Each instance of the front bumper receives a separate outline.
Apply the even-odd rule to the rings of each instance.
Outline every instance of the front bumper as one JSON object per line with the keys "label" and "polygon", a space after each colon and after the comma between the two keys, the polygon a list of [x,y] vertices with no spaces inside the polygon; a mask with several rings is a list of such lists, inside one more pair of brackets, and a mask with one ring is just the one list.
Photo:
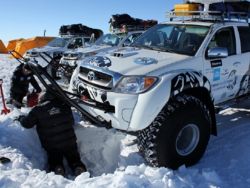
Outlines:
{"label": "front bumper", "polygon": [[168,75],[162,77],[156,87],[154,87],[148,91],[144,93],[138,94],[128,94],[116,93],[111,90],[106,90],[95,87],[83,81],[77,74],[78,70],[76,70],[70,85],[71,92],[77,92],[81,96],[85,96],[86,92],[90,95],[86,97],[99,103],[108,104],[109,107],[113,107],[114,112],[108,111],[104,109],[98,108],[96,106],[92,106],[78,103],[80,106],[90,114],[96,118],[104,120],[110,123],[112,127],[117,129],[124,130],[130,132],[135,132],[144,129],[150,125],[156,116],[157,116],[168,100],[170,96],[170,89],[169,85],[171,80]]}
{"label": "front bumper", "polygon": [[93,116],[99,119],[102,119],[108,122],[111,122],[112,127],[117,129],[124,130],[128,131],[132,115],[138,99],[138,95],[123,94],[119,93],[115,93],[111,91],[105,90],[100,89],[86,83],[78,79],[73,83],[74,87],[73,88],[73,92],[77,92],[81,97],[82,102],[79,102],[79,105],[85,110]]}

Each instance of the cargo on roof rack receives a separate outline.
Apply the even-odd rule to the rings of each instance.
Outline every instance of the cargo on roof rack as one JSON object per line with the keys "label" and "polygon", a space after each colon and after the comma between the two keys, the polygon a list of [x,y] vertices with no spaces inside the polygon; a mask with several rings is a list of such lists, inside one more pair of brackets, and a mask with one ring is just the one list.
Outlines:
{"label": "cargo on roof rack", "polygon": [[250,2],[246,1],[212,1],[206,1],[195,0],[191,1],[185,1],[188,3],[184,4],[176,4],[173,11],[167,13],[167,17],[169,17],[171,21],[172,20],[176,19],[181,20],[185,20],[214,21],[244,21],[249,22],[250,12]]}
{"label": "cargo on roof rack", "polygon": [[95,36],[95,38],[99,38],[102,34],[103,36],[103,31],[99,29],[97,29],[91,28],[82,24],[72,24],[70,25],[62,25],[59,30],[59,35],[64,37],[71,36],[83,36],[90,37],[93,33]]}
{"label": "cargo on roof rack", "polygon": [[109,20],[110,26],[110,31],[114,33],[121,33],[125,32],[142,30],[146,30],[153,26],[157,24],[159,22],[156,20],[144,20],[136,18],[134,18],[127,14],[114,14],[116,15],[112,15],[111,19]]}

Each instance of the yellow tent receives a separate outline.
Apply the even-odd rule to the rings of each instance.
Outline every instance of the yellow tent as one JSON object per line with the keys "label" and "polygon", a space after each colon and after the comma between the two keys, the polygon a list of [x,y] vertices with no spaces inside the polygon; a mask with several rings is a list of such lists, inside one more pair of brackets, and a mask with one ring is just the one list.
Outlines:
{"label": "yellow tent", "polygon": [[[53,37],[33,37],[35,38],[31,38],[23,40],[19,42],[17,42],[15,49],[15,51],[21,55],[24,55],[25,52],[30,49],[44,46],[49,42],[55,38]],[[18,54],[14,55],[18,58],[20,58]]]}
{"label": "yellow tent", "polygon": [[8,51],[12,51],[16,49],[15,48],[18,41],[19,42],[25,39],[21,38],[19,39],[10,40],[8,43],[7,48]]}
{"label": "yellow tent", "polygon": [[1,39],[0,42],[0,53],[4,53],[4,54],[8,53],[8,52],[3,42],[2,41]]}

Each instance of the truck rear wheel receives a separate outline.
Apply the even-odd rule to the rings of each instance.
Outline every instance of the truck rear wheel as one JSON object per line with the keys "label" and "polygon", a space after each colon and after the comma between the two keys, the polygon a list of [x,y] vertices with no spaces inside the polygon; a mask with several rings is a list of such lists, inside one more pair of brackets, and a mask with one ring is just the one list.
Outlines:
{"label": "truck rear wheel", "polygon": [[182,165],[190,166],[198,162],[203,155],[206,149],[210,136],[210,130],[211,120],[209,116],[209,112],[205,105],[198,99],[192,96],[180,95],[168,103],[162,110],[148,128],[145,129],[139,132],[138,137],[138,148],[143,154],[147,162],[148,162],[153,166],[162,166],[175,169]]}

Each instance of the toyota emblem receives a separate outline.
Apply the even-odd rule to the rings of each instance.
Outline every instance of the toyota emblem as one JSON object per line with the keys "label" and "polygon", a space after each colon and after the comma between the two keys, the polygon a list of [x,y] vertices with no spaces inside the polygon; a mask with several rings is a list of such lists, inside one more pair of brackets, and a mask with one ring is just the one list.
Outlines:
{"label": "toyota emblem", "polygon": [[96,76],[94,72],[93,71],[91,71],[87,73],[89,74],[87,76],[89,81],[90,80],[93,81],[91,80],[96,80]]}

